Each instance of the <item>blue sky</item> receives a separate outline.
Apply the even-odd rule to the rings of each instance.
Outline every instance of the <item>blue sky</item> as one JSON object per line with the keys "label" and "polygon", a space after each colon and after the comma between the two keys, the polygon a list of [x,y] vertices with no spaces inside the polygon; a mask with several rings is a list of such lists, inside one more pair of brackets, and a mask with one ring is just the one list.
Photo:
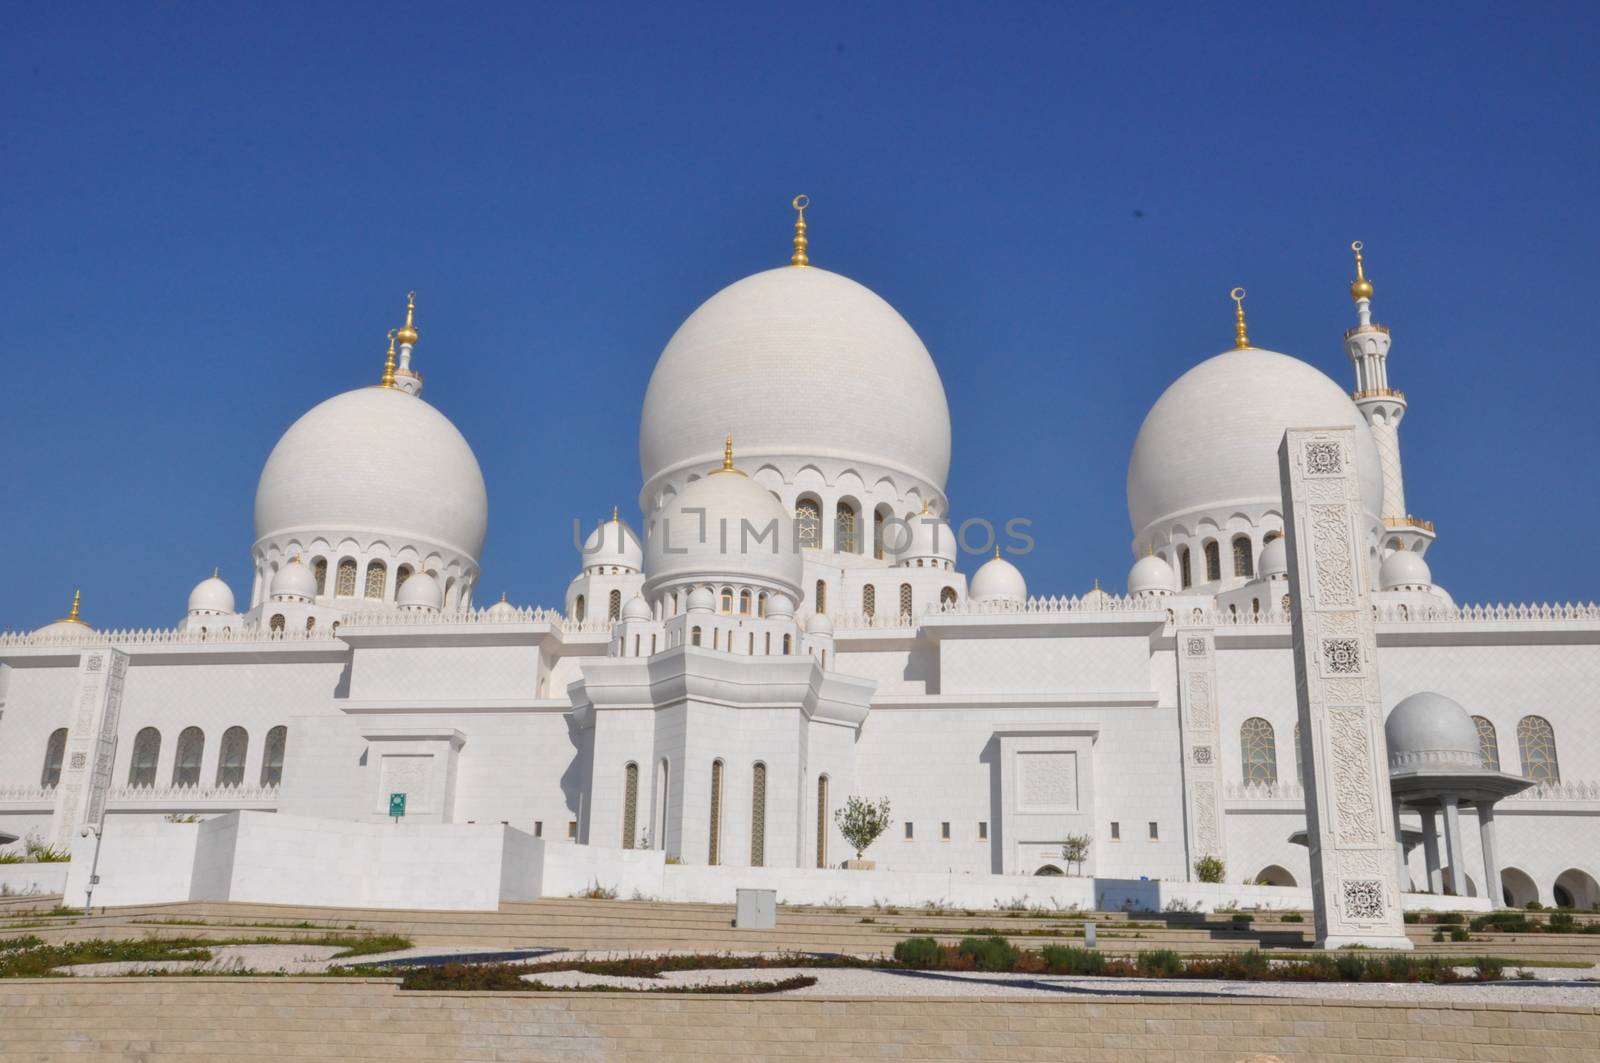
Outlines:
{"label": "blue sky", "polygon": [[427,394],[475,446],[490,490],[491,521],[480,598],[555,605],[577,566],[569,522],[635,510],[639,405],[655,358],[680,320],[724,284],[787,259],[791,195],[809,193],[813,261],[871,286],[905,314],[934,354],[951,402],[955,448],[949,488],[956,516],[1031,517],[1038,548],[1021,563],[1035,593],[1082,592],[1096,576],[1119,590],[1131,559],[1124,484],[1128,453],[1145,410],[1179,373],[1231,343],[1231,286],[1248,286],[1252,339],[1311,361],[1348,387],[1349,241],[1366,240],[1378,319],[1394,328],[1390,378],[1412,401],[1402,432],[1410,508],[1440,525],[1432,570],[1460,601],[1588,600],[1599,597],[1595,340],[1600,19],[1592,5],[896,5],[13,4],[0,34],[0,305],[5,329],[0,627],[31,628],[63,613],[75,586],[97,626],[166,626],[181,616],[188,588],[216,565],[246,599],[256,477],[274,441],[297,416],[328,395],[375,381],[407,289],[417,289]]}

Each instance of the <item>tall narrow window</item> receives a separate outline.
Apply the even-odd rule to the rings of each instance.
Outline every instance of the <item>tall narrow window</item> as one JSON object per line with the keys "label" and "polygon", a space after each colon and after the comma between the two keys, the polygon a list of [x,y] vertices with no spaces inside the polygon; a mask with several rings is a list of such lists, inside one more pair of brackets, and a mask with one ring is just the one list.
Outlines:
{"label": "tall narrow window", "polygon": [[652,843],[653,847],[664,852],[668,852],[668,807],[670,799],[670,761],[664,757],[659,762],[656,783],[656,796]]}
{"label": "tall narrow window", "polygon": [[1214,540],[1209,540],[1203,546],[1206,570],[1206,581],[1213,582],[1221,580],[1220,549],[1218,543]]}
{"label": "tall narrow window", "polygon": [[943,588],[940,594],[940,601],[941,607],[946,608],[952,607],[957,604],[957,600],[958,596],[955,587],[948,587]]}
{"label": "tall narrow window", "polygon": [[750,858],[751,866],[758,867],[764,866],[767,770],[764,762],[756,762],[753,767],[752,776],[751,825],[751,849]]}
{"label": "tall narrow window", "polygon": [[1252,544],[1248,536],[1241,535],[1236,537],[1232,542],[1233,563],[1234,575],[1238,577],[1249,578],[1253,576]]}
{"label": "tall narrow window", "polygon": [[186,787],[198,785],[204,746],[204,734],[200,728],[191,726],[182,730],[179,735],[172,779],[173,787]]}
{"label": "tall narrow window", "polygon": [[821,548],[820,506],[814,499],[802,499],[797,502],[795,511],[796,531],[799,544],[802,548]]}
{"label": "tall narrow window", "polygon": [[741,615],[748,616],[752,614],[752,594],[749,589],[741,590],[739,604],[739,611]]}
{"label": "tall narrow window", "polygon": [[1553,729],[1547,720],[1538,716],[1526,716],[1519,721],[1517,729],[1518,743],[1523,776],[1538,782],[1559,782],[1559,771],[1556,746]]}
{"label": "tall narrow window", "polygon": [[305,624],[305,631],[308,633],[314,630],[316,625],[316,617],[307,617]]}
{"label": "tall narrow window", "polygon": [[1305,780],[1301,742],[1301,729],[1298,720],[1293,728],[1293,741],[1295,761],[1296,781],[1303,785]]}
{"label": "tall narrow window", "polygon": [[1263,718],[1253,717],[1246,720],[1241,727],[1241,756],[1243,782],[1248,783],[1272,784],[1277,781],[1275,738],[1271,724]]}
{"label": "tall narrow window", "polygon": [[723,761],[719,759],[713,761],[711,768],[711,778],[709,823],[708,864],[714,866],[720,864],[720,821],[723,777]]}
{"label": "tall narrow window", "polygon": [[396,572],[396,578],[395,589],[397,597],[400,590],[413,573],[413,568],[409,565],[401,565]]}
{"label": "tall narrow window", "polygon": [[821,614],[827,612],[827,586],[825,580],[817,580],[815,587],[815,612]]}
{"label": "tall narrow window", "polygon": [[913,591],[910,583],[902,583],[899,589],[899,614],[903,619],[913,615]]}
{"label": "tall narrow window", "polygon": [[584,595],[579,595],[575,598],[573,610],[574,618],[579,623],[584,621],[586,613],[586,601]]}
{"label": "tall narrow window", "polygon": [[702,642],[702,632],[700,627],[696,626],[691,629],[691,645],[696,646],[700,646]]}
{"label": "tall narrow window", "polygon": [[1500,771],[1500,763],[1496,730],[1491,721],[1481,716],[1473,716],[1473,720],[1477,730],[1483,766],[1487,769],[1494,771]]}
{"label": "tall narrow window", "polygon": [[352,558],[344,558],[338,564],[335,594],[340,597],[352,597],[356,595],[357,573],[358,567],[356,561]]}
{"label": "tall narrow window", "polygon": [[1189,548],[1185,546],[1179,548],[1179,566],[1182,589],[1189,589],[1192,585],[1191,557]]}
{"label": "tall narrow window", "polygon": [[732,587],[723,587],[720,593],[719,602],[719,610],[721,614],[726,615],[732,614],[734,600]]}
{"label": "tall narrow window", "polygon": [[372,600],[382,600],[386,589],[387,568],[384,562],[375,560],[368,564],[366,577],[365,598]]}
{"label": "tall narrow window", "polygon": [[48,740],[41,778],[41,788],[52,789],[58,786],[63,766],[68,732],[66,728],[59,728],[52,732]]}
{"label": "tall narrow window", "polygon": [[786,634],[783,636],[782,649],[783,655],[790,655],[792,652],[792,635]]}
{"label": "tall narrow window", "polygon": [[609,592],[608,601],[608,620],[615,621],[619,619],[621,606],[621,593],[619,589],[615,589]]}
{"label": "tall narrow window", "polygon": [[767,617],[768,599],[768,592],[761,592],[758,597],[757,602],[757,615],[762,618]]}
{"label": "tall narrow window", "polygon": [[840,501],[836,507],[835,530],[835,548],[837,552],[856,553],[858,548],[856,511],[848,502]]}
{"label": "tall narrow window", "polygon": [[128,781],[129,787],[154,787],[161,743],[160,731],[153,727],[145,727],[137,733],[130,762]]}
{"label": "tall narrow window", "polygon": [[862,595],[862,610],[863,614],[868,620],[872,619],[875,613],[875,587],[870,584],[864,587]]}
{"label": "tall narrow window", "polygon": [[820,775],[818,779],[817,794],[816,867],[827,868],[828,789],[828,775]]}
{"label": "tall narrow window", "polygon": [[234,726],[227,729],[222,736],[215,784],[219,787],[235,787],[241,785],[244,777],[245,763],[248,747],[248,736],[244,727]]}
{"label": "tall narrow window", "polygon": [[874,558],[880,560],[884,559],[884,536],[885,514],[880,510],[874,513],[873,524],[873,552]]}
{"label": "tall narrow window", "polygon": [[317,594],[321,596],[326,594],[328,562],[325,557],[317,557],[312,564],[316,583]]}
{"label": "tall narrow window", "polygon": [[279,725],[270,729],[266,734],[263,746],[262,765],[260,775],[260,784],[264,787],[273,787],[281,784],[284,761],[287,731],[285,726]]}
{"label": "tall narrow window", "polygon": [[625,768],[623,804],[622,849],[635,849],[638,840],[637,823],[638,781],[639,774],[637,763],[629,762]]}

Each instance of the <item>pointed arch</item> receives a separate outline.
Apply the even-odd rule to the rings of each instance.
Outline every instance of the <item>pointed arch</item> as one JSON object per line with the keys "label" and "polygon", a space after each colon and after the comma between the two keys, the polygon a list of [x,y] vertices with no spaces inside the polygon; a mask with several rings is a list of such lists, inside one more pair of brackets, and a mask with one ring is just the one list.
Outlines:
{"label": "pointed arch", "polygon": [[1491,721],[1482,716],[1473,716],[1472,718],[1477,730],[1483,766],[1489,770],[1500,771],[1500,762],[1496,729]]}
{"label": "pointed arch", "polygon": [[177,787],[191,787],[199,784],[205,742],[203,730],[196,726],[190,726],[183,729],[179,735],[172,777],[172,786]]}
{"label": "pointed arch", "polygon": [[1560,778],[1555,736],[1551,724],[1543,717],[1531,715],[1522,718],[1517,725],[1518,744],[1523,776],[1541,783],[1558,782]]}
{"label": "pointed arch", "polygon": [[243,783],[248,745],[248,733],[243,726],[231,726],[222,735],[216,774],[216,787],[237,787]]}
{"label": "pointed arch", "polygon": [[54,730],[48,738],[41,777],[41,787],[48,790],[56,788],[59,784],[64,763],[68,729],[64,727]]}
{"label": "pointed arch", "polygon": [[1247,784],[1272,784],[1277,782],[1275,735],[1271,723],[1260,717],[1251,717],[1242,723],[1240,732],[1242,781]]}
{"label": "pointed arch", "polygon": [[285,755],[287,728],[283,725],[278,725],[269,729],[265,736],[259,784],[263,787],[275,787],[281,784]]}
{"label": "pointed arch", "polygon": [[159,730],[154,727],[146,727],[137,732],[129,767],[128,782],[129,787],[154,787],[156,780],[156,775],[160,752],[161,738]]}

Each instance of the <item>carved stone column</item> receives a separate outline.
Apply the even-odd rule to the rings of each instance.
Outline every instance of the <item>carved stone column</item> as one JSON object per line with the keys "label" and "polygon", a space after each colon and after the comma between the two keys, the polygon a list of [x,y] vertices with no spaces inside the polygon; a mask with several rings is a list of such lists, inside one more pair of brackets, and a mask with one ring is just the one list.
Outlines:
{"label": "carved stone column", "polygon": [[1306,773],[1306,805],[1317,945],[1325,949],[1356,945],[1409,950],[1402,917],[1373,620],[1369,584],[1367,517],[1363,510],[1352,429],[1291,429],[1279,449],[1292,603],[1292,630],[1303,760]]}
{"label": "carved stone column", "polygon": [[51,843],[68,849],[81,826],[97,824],[101,816],[110,783],[123,688],[129,657],[112,649],[92,649],[82,652],[77,687],[52,822]]}
{"label": "carved stone column", "polygon": [[1220,720],[1215,673],[1215,645],[1213,628],[1178,627],[1175,634],[1180,712],[1181,716],[1189,879],[1193,880],[1195,860],[1211,855],[1226,863],[1226,839],[1221,771]]}

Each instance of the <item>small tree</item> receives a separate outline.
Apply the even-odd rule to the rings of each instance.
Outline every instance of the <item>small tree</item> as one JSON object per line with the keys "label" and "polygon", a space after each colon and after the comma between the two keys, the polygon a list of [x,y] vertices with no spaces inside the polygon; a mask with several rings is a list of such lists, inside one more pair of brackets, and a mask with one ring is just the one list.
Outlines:
{"label": "small tree", "polygon": [[1062,849],[1062,857],[1070,866],[1076,864],[1079,874],[1088,856],[1091,844],[1091,838],[1087,835],[1070,835],[1065,839]]}
{"label": "small tree", "polygon": [[891,824],[889,799],[883,798],[875,804],[858,796],[850,796],[844,806],[835,811],[836,823],[842,835],[855,851],[857,860],[861,859],[863,853]]}
{"label": "small tree", "polygon": [[1220,883],[1224,881],[1225,867],[1223,862],[1218,857],[1207,855],[1195,861],[1194,870],[1197,878],[1204,883]]}

